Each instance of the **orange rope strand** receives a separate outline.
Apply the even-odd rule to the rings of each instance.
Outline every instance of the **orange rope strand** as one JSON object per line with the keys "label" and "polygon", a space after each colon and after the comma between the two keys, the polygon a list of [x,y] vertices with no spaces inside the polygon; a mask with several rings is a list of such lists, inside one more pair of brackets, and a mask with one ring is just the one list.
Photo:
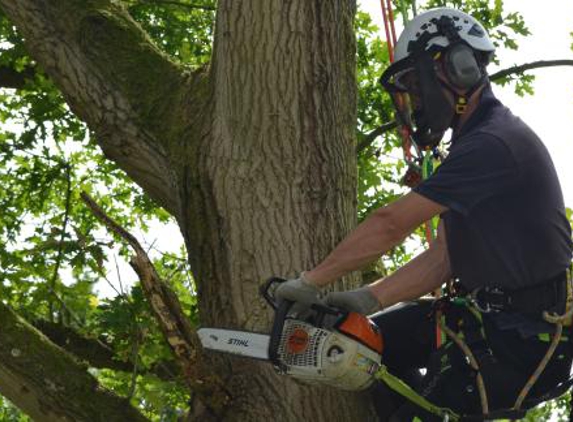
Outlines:
{"label": "orange rope strand", "polygon": [[394,50],[393,39],[390,32],[390,25],[388,19],[388,15],[385,0],[381,0],[381,5],[383,18],[386,37],[389,56],[390,62],[394,62]]}
{"label": "orange rope strand", "polygon": [[[394,62],[394,49],[397,42],[396,32],[394,22],[394,15],[391,0],[381,0],[381,4],[383,19],[388,51],[390,62]],[[400,131],[402,139],[402,146],[405,158],[408,163],[412,162],[413,156],[412,158],[410,134],[406,127],[402,127]],[[440,315],[437,315],[436,328],[436,346],[439,347],[443,344],[442,337],[442,333],[439,324]],[[430,221],[425,223],[425,230],[426,239],[429,245],[433,239],[434,235]],[[438,298],[442,295],[438,288],[434,293],[435,297]],[[399,97],[399,101],[403,101],[405,100]]]}
{"label": "orange rope strand", "polygon": [[393,50],[397,44],[397,40],[395,27],[394,22],[394,16],[392,7],[391,0],[387,0],[388,18],[390,24],[391,30],[392,40]]}

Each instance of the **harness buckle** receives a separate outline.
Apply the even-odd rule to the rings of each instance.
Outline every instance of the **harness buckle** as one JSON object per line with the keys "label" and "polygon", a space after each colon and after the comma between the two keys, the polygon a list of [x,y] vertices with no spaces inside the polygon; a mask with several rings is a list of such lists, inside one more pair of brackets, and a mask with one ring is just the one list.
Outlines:
{"label": "harness buckle", "polygon": [[511,304],[511,297],[507,295],[504,291],[496,287],[478,287],[469,294],[469,299],[473,306],[479,311],[483,313],[496,313],[508,308],[506,307]]}

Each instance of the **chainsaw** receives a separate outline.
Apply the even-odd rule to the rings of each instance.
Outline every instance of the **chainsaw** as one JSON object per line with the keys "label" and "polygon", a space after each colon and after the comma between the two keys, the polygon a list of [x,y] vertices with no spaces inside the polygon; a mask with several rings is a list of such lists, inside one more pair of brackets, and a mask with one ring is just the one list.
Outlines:
{"label": "chainsaw", "polygon": [[197,331],[203,347],[207,349],[270,362],[279,374],[291,376],[299,380],[313,384],[323,384],[346,390],[362,390],[371,385],[374,380],[374,375],[380,367],[383,344],[382,336],[377,326],[365,316],[316,303],[302,316],[293,315],[289,312],[294,302],[286,300],[278,300],[272,295],[278,284],[287,281],[273,276],[261,288],[262,295],[275,312],[271,333],[267,334],[217,328],[202,328]]}

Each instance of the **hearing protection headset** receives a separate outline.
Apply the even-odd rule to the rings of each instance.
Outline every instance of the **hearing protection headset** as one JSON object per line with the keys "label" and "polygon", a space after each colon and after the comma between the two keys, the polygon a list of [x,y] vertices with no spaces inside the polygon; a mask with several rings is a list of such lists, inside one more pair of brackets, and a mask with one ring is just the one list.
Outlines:
{"label": "hearing protection headset", "polygon": [[[406,27],[396,46],[396,60],[384,73],[381,78],[381,83],[391,95],[401,124],[409,128],[413,139],[420,148],[427,149],[437,145],[448,128],[455,127],[460,117],[466,110],[468,100],[475,91],[487,81],[485,66],[478,58],[478,54],[485,53],[487,58],[493,53],[494,48],[481,24],[470,16],[454,9],[443,8],[430,10],[419,16]],[[414,101],[409,101],[410,89],[402,81],[411,71],[415,77],[419,90],[415,93],[418,98]],[[444,90],[450,91],[455,100],[455,105],[448,99]],[[445,82],[437,73],[437,67],[441,67]]]}

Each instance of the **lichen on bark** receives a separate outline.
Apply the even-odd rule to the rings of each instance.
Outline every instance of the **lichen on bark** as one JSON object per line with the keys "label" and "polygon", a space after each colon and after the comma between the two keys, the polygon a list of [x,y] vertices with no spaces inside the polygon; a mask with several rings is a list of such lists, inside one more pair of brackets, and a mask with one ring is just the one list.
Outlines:
{"label": "lichen on bark", "polygon": [[77,360],[72,356],[52,343],[43,335],[16,314],[6,305],[0,302],[0,392],[37,421],[68,421],[89,422],[100,421],[104,422],[147,421],[126,399],[119,398],[100,386],[95,378],[87,372],[87,366]]}

